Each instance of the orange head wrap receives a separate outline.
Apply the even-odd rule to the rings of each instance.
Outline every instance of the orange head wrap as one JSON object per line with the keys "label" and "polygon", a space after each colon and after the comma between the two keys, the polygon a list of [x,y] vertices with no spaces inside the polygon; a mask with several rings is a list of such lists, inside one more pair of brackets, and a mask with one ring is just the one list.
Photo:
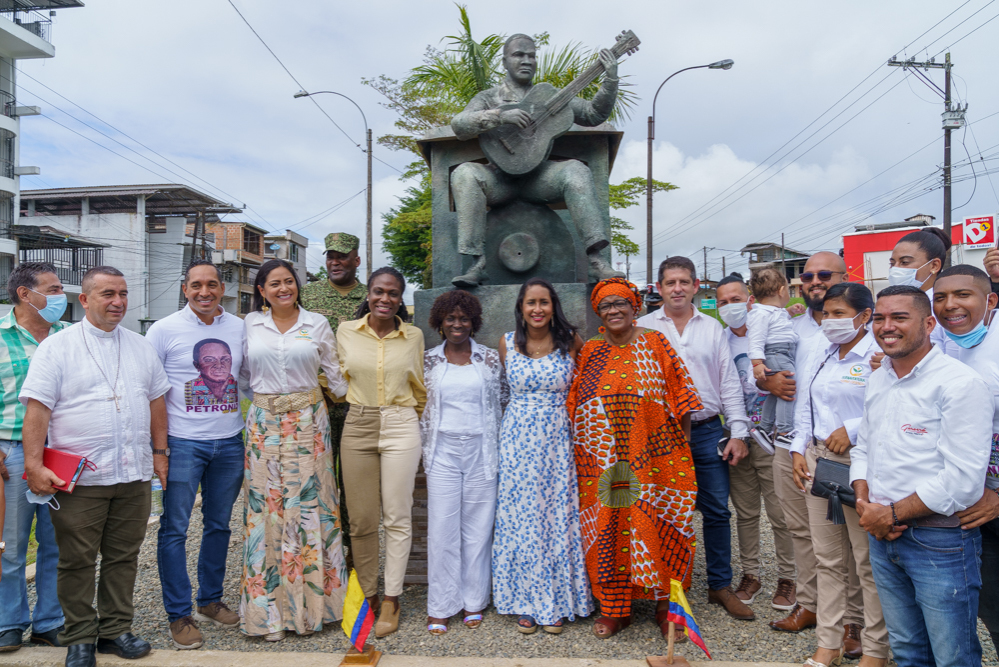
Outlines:
{"label": "orange head wrap", "polygon": [[622,278],[614,277],[599,282],[594,288],[591,295],[591,304],[595,312],[599,312],[598,307],[601,301],[608,296],[619,296],[624,298],[630,303],[637,314],[640,307],[641,299],[638,289],[634,284]]}

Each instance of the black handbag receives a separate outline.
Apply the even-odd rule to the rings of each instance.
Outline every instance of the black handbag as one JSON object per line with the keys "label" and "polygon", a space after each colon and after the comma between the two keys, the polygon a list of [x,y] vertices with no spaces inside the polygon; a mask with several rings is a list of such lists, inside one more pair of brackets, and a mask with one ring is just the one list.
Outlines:
{"label": "black handbag", "polygon": [[[828,499],[828,506],[826,520],[831,522],[835,525],[842,525],[846,523],[842,505],[847,505],[855,508],[856,504],[855,492],[849,482],[850,466],[827,458],[817,458],[811,490],[813,496]],[[812,384],[831,355],[820,365],[809,386],[809,408],[814,430],[814,412],[812,408],[811,392]],[[813,432],[813,445],[817,445]]]}

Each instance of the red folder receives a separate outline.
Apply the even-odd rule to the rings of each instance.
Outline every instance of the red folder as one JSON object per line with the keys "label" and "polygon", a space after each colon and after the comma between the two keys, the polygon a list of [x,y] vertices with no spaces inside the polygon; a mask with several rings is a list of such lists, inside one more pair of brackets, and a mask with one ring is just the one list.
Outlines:
{"label": "red folder", "polygon": [[[65,485],[56,487],[58,490],[72,493],[84,468],[95,470],[94,464],[84,457],[70,454],[47,447],[43,451],[43,465],[54,472],[63,481]],[[22,475],[22,479],[27,479],[26,472]]]}

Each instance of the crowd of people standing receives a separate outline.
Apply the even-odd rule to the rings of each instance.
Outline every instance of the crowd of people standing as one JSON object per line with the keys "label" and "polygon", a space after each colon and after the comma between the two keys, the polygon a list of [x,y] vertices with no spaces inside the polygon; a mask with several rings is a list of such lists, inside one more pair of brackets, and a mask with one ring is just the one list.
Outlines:
{"label": "crowd of people standing", "polygon": [[[780,271],[758,271],[749,285],[735,273],[716,286],[721,323],[692,306],[701,283],[689,258],[663,260],[656,280],[663,308],[643,315],[641,293],[623,277],[603,280],[592,289],[591,305],[603,326],[586,342],[563,312],[556,288],[539,277],[524,282],[513,307],[516,325],[492,350],[473,338],[483,325],[482,306],[472,293],[455,289],[436,298],[428,322],[442,341],[428,351],[403,302],[406,279],[392,267],[373,271],[366,286],[357,280],[359,239],[343,232],[326,237],[327,278],[304,286],[289,263],[272,259],[258,269],[252,311],[243,321],[220,308],[224,285],[215,265],[198,259],[184,273],[185,307],[139,335],[122,328],[129,292],[120,270],[100,266],[84,276],[80,299],[87,317],[73,327],[59,321],[67,302],[54,267],[36,262],[17,265],[7,286],[15,308],[0,321],[3,569],[0,579],[0,651],[18,650],[30,625],[32,643],[67,647],[67,667],[90,667],[97,652],[139,659],[151,645],[131,632],[138,553],[146,532],[153,475],[164,487],[157,556],[171,643],[178,649],[198,649],[204,641],[198,623],[211,623],[272,642],[316,632],[341,618],[351,570],[376,617],[375,636],[395,633],[411,544],[414,481],[422,458],[428,493],[428,633],[445,636],[455,615],[470,629],[480,626],[487,606],[516,617],[519,632],[561,634],[565,623],[594,614],[593,635],[606,640],[631,625],[634,600],[656,600],[655,622],[667,637],[671,591],[690,588],[695,554],[694,511],[702,514],[709,603],[747,622],[761,593],[788,616],[770,624],[776,632],[816,628],[816,648],[806,667],[828,667],[852,656],[864,667],[886,666],[891,652],[899,666],[980,664],[976,617],[999,639],[999,387],[997,301],[988,273],[967,265],[943,268],[949,244],[931,229],[905,235],[892,252],[890,286],[875,297],[863,284],[848,282],[846,266],[836,253],[815,253],[801,273],[805,306],[788,308],[788,283]],[[238,610],[222,601],[231,515],[242,490],[244,529]],[[764,593],[760,559],[761,508],[767,512],[776,552],[777,586]],[[187,569],[186,536],[199,493],[203,521],[195,597]],[[31,523],[38,541],[37,605],[29,611],[23,567]],[[55,452],[82,461],[70,489],[52,461]],[[729,501],[735,510],[741,580],[734,586]],[[239,396],[251,399],[244,418]]]}

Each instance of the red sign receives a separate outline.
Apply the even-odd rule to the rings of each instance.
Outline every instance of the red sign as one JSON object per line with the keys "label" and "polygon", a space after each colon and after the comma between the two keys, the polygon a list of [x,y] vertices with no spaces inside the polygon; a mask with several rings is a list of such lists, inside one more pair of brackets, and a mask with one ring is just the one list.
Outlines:
{"label": "red sign", "polygon": [[965,218],[963,226],[963,244],[969,249],[985,248],[996,247],[995,216],[979,216],[981,217]]}

